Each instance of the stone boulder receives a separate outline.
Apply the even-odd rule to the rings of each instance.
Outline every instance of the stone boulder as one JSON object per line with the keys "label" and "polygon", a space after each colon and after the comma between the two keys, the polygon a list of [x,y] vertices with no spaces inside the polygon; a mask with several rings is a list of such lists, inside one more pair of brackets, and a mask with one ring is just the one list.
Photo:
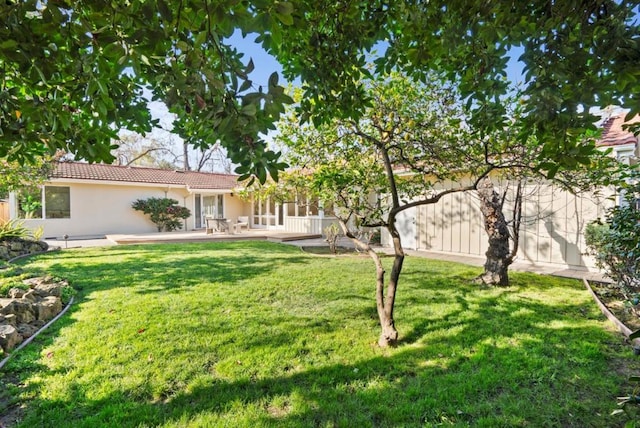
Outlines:
{"label": "stone boulder", "polygon": [[35,319],[42,321],[47,321],[55,317],[62,309],[62,303],[60,298],[56,296],[47,296],[42,299],[34,304],[33,307],[35,310]]}
{"label": "stone boulder", "polygon": [[0,327],[0,346],[5,350],[11,349],[18,344],[22,342],[23,338],[18,332],[15,327],[7,324],[2,324]]}
{"label": "stone boulder", "polygon": [[10,298],[22,298],[26,293],[28,291],[20,288],[16,288],[14,287],[9,290],[8,294]]}
{"label": "stone boulder", "polygon": [[2,301],[6,301],[8,299],[0,299],[0,304],[3,308],[0,308],[0,314],[5,315],[15,315],[17,323],[28,323],[36,319],[35,312],[32,304],[29,300],[23,299],[13,299],[5,305],[2,304]]}
{"label": "stone boulder", "polygon": [[46,251],[50,248],[47,243],[43,241],[37,241],[28,239],[16,238],[0,240],[0,259],[5,260],[10,260],[17,257]]}
{"label": "stone boulder", "polygon": [[23,281],[24,284],[29,286],[29,290],[23,290],[18,287],[12,288],[9,294],[10,298],[0,298],[0,347],[7,353],[25,339],[32,336],[48,321],[52,319],[63,310],[63,306],[61,298],[63,288],[69,284],[65,281],[56,281],[50,277],[42,277]]}

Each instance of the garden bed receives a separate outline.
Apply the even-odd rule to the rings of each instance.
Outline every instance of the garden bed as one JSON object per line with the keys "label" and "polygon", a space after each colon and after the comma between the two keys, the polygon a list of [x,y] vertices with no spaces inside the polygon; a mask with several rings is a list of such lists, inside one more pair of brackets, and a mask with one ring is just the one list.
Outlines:
{"label": "garden bed", "polygon": [[615,284],[602,282],[589,282],[590,287],[596,296],[618,321],[632,331],[640,330],[640,298],[637,297],[637,293],[623,293],[621,288]]}

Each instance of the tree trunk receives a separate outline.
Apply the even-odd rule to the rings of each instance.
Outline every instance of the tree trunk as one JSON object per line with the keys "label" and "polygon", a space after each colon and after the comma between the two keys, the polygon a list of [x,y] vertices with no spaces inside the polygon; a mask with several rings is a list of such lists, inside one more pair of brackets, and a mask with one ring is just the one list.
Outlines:
{"label": "tree trunk", "polygon": [[184,161],[183,170],[185,171],[189,171],[191,170],[189,160],[189,146],[187,142],[183,142],[183,151]]}
{"label": "tree trunk", "polygon": [[509,284],[508,267],[513,263],[513,256],[510,251],[509,243],[510,237],[508,225],[502,210],[503,205],[503,201],[495,190],[493,184],[489,178],[485,178],[478,186],[477,190],[481,204],[481,210],[484,220],[485,230],[489,238],[489,247],[486,253],[486,261],[484,267],[484,272],[475,281],[490,285],[498,285],[505,286]]}
{"label": "tree trunk", "polygon": [[385,271],[379,254],[374,251],[368,242],[366,243],[358,239],[348,228],[344,220],[340,219],[338,220],[344,234],[360,249],[367,252],[373,261],[376,267],[376,307],[381,328],[381,333],[378,342],[379,347],[388,347],[396,344],[398,337],[398,333],[395,327],[393,315],[396,290],[398,281],[403,264],[404,256],[398,235],[394,228],[395,234],[394,239],[395,257],[385,298]]}

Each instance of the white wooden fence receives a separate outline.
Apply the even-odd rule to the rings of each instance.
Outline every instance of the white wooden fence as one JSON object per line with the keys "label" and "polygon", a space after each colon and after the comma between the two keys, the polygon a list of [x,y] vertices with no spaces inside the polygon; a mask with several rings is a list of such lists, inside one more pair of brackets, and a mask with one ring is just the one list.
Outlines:
{"label": "white wooden fence", "polygon": [[[613,201],[606,197],[612,194],[600,195],[593,193],[576,196],[551,185],[541,185],[531,184],[524,187],[523,215],[517,261],[534,264],[550,264],[562,267],[595,269],[593,259],[585,254],[584,230],[586,225],[597,218],[603,218],[607,208],[613,205]],[[398,218],[398,224],[404,248],[454,254],[484,257],[488,244],[478,198],[475,192],[453,193],[444,197],[436,204],[426,205],[403,212]],[[507,217],[511,217],[508,197],[505,206]],[[388,242],[388,237],[383,235],[383,243]],[[512,186],[508,190],[509,195],[513,194]]]}

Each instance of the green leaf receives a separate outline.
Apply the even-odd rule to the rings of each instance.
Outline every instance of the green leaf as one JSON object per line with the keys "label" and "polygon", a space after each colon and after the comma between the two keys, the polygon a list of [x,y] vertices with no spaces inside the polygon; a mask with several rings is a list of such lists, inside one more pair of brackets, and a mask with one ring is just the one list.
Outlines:
{"label": "green leaf", "polygon": [[245,106],[244,106],[241,111],[242,114],[248,116],[255,116],[257,112],[256,105],[254,104],[249,104]]}
{"label": "green leaf", "polygon": [[278,85],[279,77],[277,72],[273,72],[270,76],[268,81],[269,85],[269,87],[274,87]]}

